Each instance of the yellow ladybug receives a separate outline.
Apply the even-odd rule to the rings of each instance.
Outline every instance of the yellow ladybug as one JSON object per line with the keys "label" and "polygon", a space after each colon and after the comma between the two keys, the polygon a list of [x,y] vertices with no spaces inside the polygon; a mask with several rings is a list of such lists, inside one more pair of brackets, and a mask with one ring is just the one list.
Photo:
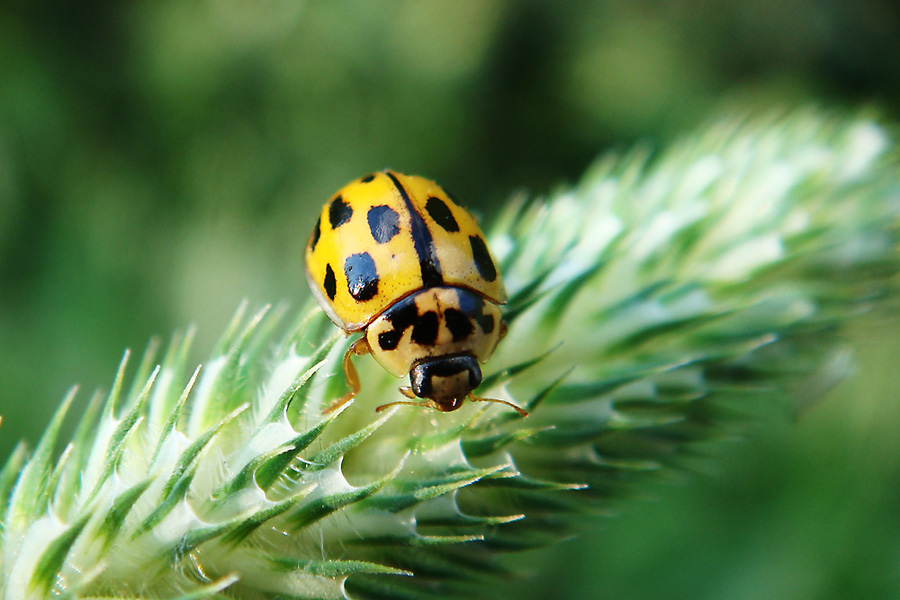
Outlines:
{"label": "yellow ladybug", "polygon": [[505,403],[527,417],[527,412],[506,401],[476,397],[471,393],[483,381],[479,364],[488,361],[506,330],[499,307],[508,300],[502,280],[476,220],[435,183],[424,178],[386,170],[363,177],[345,186],[325,205],[306,246],[306,273],[312,292],[332,321],[348,333],[362,331],[364,335],[351,344],[342,362],[351,391],[325,410],[332,411],[351,400],[361,387],[351,356],[370,354],[396,378],[409,374],[411,387],[400,387],[402,394],[418,402],[395,402],[377,407],[377,411],[396,404],[413,404],[446,412],[458,409],[465,399]]}

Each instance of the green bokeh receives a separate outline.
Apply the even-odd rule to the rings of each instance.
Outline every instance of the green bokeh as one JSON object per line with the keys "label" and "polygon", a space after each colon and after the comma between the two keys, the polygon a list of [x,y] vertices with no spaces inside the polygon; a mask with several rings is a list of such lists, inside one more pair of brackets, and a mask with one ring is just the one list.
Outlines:
{"label": "green bokeh", "polygon": [[[308,293],[302,273],[302,249],[319,205],[348,180],[384,166],[435,178],[486,219],[495,205],[522,187],[537,195],[577,178],[598,153],[647,141],[657,145],[692,129],[723,107],[780,107],[812,102],[837,107],[874,103],[895,123],[900,116],[900,9],[882,0],[733,2],[710,0],[671,2],[413,1],[113,2],[7,2],[0,7],[0,415],[0,457],[22,436],[34,442],[67,387],[78,382],[88,392],[108,384],[123,348],[142,349],[151,336],[198,324],[197,360],[201,360],[239,301],[303,303]],[[505,589],[526,598],[572,595],[619,598],[811,598],[900,597],[898,395],[892,382],[898,349],[896,323],[856,330],[864,377],[851,382],[795,424],[767,420],[749,442],[712,450],[711,474],[688,476],[683,486],[654,489],[658,503],[643,504],[575,541],[520,560],[522,569],[539,577]]]}

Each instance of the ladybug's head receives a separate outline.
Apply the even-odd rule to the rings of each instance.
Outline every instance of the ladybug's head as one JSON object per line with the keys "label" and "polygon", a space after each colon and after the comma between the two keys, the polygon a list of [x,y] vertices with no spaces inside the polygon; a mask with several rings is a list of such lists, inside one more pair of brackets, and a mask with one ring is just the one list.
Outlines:
{"label": "ladybug's head", "polygon": [[443,412],[449,412],[458,409],[466,398],[482,381],[482,374],[477,359],[470,354],[435,357],[421,362],[415,365],[410,372],[410,380],[413,393],[420,398],[432,400],[434,408]]}

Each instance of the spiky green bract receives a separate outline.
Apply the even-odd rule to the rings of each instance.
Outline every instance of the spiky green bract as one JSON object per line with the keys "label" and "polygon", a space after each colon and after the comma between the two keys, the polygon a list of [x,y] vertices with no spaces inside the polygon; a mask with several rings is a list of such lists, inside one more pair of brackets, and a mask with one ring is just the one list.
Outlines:
{"label": "spiky green bract", "polygon": [[176,338],[158,366],[154,346],[129,377],[127,355],[107,397],[97,396],[62,454],[54,454],[70,394],[30,458],[21,446],[0,473],[3,506],[0,596],[5,600],[36,598],[447,598],[505,573],[496,559],[505,552],[547,544],[570,534],[589,514],[607,512],[638,480],[673,470],[698,442],[727,434],[734,419],[766,406],[804,406],[847,369],[836,335],[843,323],[889,300],[896,280],[900,184],[885,130],[866,118],[833,118],[812,111],[746,121],[726,119],[651,160],[641,156],[603,159],[576,186],[542,201],[512,203],[492,231],[491,241],[511,293],[508,335],[488,365],[480,395],[512,401],[532,412],[526,419],[500,404],[471,403],[448,415],[401,405],[376,415],[374,407],[398,399],[397,384],[368,358],[358,359],[364,389],[353,404],[327,416],[321,411],[346,390],[339,362],[349,342],[312,306],[295,325],[265,311],[249,318],[240,310],[208,362],[192,376],[185,359],[191,336]]}

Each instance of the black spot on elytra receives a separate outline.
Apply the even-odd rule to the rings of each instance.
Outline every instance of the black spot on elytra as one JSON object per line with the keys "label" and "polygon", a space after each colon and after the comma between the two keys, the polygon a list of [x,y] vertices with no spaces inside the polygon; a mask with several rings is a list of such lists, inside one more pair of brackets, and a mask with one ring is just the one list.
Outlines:
{"label": "black spot on elytra", "polygon": [[475,330],[471,320],[461,311],[454,308],[450,308],[444,311],[444,318],[447,326],[453,337],[454,342],[460,341],[468,337]]}
{"label": "black spot on elytra", "polygon": [[482,278],[490,282],[495,281],[497,277],[497,273],[496,268],[491,258],[490,254],[484,241],[480,236],[470,236],[469,238],[474,260],[478,271]]}
{"label": "black spot on elytra", "polygon": [[329,219],[332,229],[336,229],[350,220],[353,213],[352,207],[344,201],[342,197],[338,194],[332,201],[329,207]]}
{"label": "black spot on elytra", "polygon": [[312,236],[310,242],[310,248],[314,251],[317,244],[320,238],[321,234],[321,215],[317,220],[315,224]]}
{"label": "black spot on elytra", "polygon": [[368,301],[377,294],[379,279],[374,261],[368,253],[364,252],[348,256],[344,264],[344,272],[347,280],[349,293],[356,301]]}
{"label": "black spot on elytra", "polygon": [[437,339],[439,324],[437,313],[433,311],[429,311],[420,315],[413,326],[413,330],[411,338],[413,342],[423,346],[433,346]]}
{"label": "black spot on elytra", "polygon": [[367,215],[367,219],[370,231],[374,240],[380,244],[385,244],[400,232],[398,213],[390,207],[385,205],[379,205],[369,208]]}
{"label": "black spot on elytra", "polygon": [[363,183],[368,183],[374,180],[375,178],[375,174],[371,174],[359,179]]}
{"label": "black spot on elytra", "polygon": [[324,288],[330,300],[334,301],[336,293],[336,281],[335,274],[330,264],[327,264],[325,277],[323,282]]}
{"label": "black spot on elytra", "polygon": [[427,199],[425,207],[432,219],[447,232],[459,232],[459,226],[450,209],[444,201],[439,198],[432,196]]}

